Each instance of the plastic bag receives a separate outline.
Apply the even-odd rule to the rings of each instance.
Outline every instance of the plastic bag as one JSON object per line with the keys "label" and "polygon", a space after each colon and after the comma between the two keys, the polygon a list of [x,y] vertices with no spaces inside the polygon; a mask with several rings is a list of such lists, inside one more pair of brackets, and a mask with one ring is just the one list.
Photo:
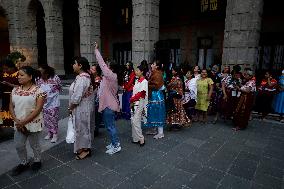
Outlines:
{"label": "plastic bag", "polygon": [[68,125],[66,138],[66,142],[69,143],[74,143],[75,141],[75,129],[73,123],[73,119],[72,115],[70,115],[68,121]]}

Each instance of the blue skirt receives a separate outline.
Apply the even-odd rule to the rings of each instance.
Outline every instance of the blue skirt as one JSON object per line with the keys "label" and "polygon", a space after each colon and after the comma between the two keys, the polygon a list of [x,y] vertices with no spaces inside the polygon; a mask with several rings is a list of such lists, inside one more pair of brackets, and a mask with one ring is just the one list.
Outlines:
{"label": "blue skirt", "polygon": [[128,92],[124,92],[122,98],[122,115],[121,115],[123,119],[125,119],[130,120],[131,116],[130,103],[130,99],[132,96],[132,91]]}
{"label": "blue skirt", "polygon": [[152,91],[151,99],[150,97],[149,100],[147,108],[147,121],[144,125],[144,127],[164,127],[166,124],[166,112],[164,96],[163,92],[161,90],[157,91]]}
{"label": "blue skirt", "polygon": [[284,114],[284,93],[283,91],[281,92],[275,96],[273,104],[273,107],[275,112],[280,114]]}

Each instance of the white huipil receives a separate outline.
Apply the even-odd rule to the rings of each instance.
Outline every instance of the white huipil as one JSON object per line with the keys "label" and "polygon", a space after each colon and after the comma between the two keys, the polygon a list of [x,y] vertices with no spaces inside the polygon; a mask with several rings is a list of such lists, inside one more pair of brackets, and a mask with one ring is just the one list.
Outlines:
{"label": "white huipil", "polygon": [[134,107],[131,111],[132,115],[131,113],[132,134],[133,142],[137,142],[145,139],[142,133],[141,125],[141,121],[146,122],[147,111],[148,97],[148,81],[144,78],[140,78],[135,84],[133,89],[133,93],[132,97],[141,92],[145,91],[146,94],[144,98],[138,98],[140,99],[134,102]]}

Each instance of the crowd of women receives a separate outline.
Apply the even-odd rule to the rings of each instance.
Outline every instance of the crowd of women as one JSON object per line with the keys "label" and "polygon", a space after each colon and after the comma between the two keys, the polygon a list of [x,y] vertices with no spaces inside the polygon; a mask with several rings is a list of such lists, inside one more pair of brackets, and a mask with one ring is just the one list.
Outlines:
{"label": "crowd of women", "polygon": [[[200,69],[197,65],[192,69],[185,67],[181,68],[174,66],[168,69],[157,60],[150,64],[144,60],[134,69],[132,62],[127,63],[122,79],[122,87],[123,91],[121,115],[123,119],[130,120],[132,128],[132,142],[142,147],[146,144],[144,134],[152,134],[154,139],[165,138],[164,131],[166,127],[169,131],[178,130],[191,126],[193,122],[208,123],[207,114],[214,114],[213,125],[220,119],[233,121],[235,131],[241,130],[247,127],[254,105],[256,111],[260,113],[261,119],[265,119],[269,112],[273,111],[280,114],[280,121],[284,122],[283,116],[284,110],[284,69],[278,80],[274,79],[270,72],[266,72],[259,84],[251,69],[246,69],[242,72],[239,66],[234,66],[231,71],[229,66],[224,66],[221,73],[217,65],[212,66],[210,70]],[[16,176],[30,167],[35,171],[41,168],[41,149],[39,143],[40,133],[45,125],[48,134],[44,138],[56,143],[58,139],[59,102],[59,93],[61,89],[61,83],[59,77],[55,75],[54,69],[47,65],[40,65],[38,71],[29,66],[17,67],[8,60],[3,63],[4,73],[2,84],[8,89],[4,92],[2,109],[8,108],[12,119],[4,124],[14,124],[15,128],[14,140],[21,163],[12,170]],[[111,143],[106,146],[106,153],[112,155],[122,150],[116,127],[116,112],[120,111],[118,95],[120,74],[116,63],[104,61],[98,49],[98,45],[95,43],[95,55],[99,65],[90,67],[88,60],[83,57],[76,57],[72,65],[74,71],[77,75],[69,90],[69,105],[67,110],[72,117],[75,131],[74,153],[77,160],[83,159],[91,155],[91,129],[95,131],[94,136],[98,135],[100,125],[103,123],[108,132]],[[34,154],[34,160],[32,164],[28,163],[26,145],[28,139]]]}

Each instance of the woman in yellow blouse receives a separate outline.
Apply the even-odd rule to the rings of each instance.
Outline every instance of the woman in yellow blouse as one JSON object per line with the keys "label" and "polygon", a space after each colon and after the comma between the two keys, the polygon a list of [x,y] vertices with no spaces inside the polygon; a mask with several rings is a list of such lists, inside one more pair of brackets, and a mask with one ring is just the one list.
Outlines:
{"label": "woman in yellow blouse", "polygon": [[[213,85],[214,83],[211,78],[207,78],[208,74],[206,69],[203,69],[201,73],[201,77],[198,81],[197,79],[197,102],[195,107],[198,112],[198,121],[201,121],[202,123],[206,123],[207,121],[207,112],[213,89]],[[202,120],[200,118],[202,114]]]}

